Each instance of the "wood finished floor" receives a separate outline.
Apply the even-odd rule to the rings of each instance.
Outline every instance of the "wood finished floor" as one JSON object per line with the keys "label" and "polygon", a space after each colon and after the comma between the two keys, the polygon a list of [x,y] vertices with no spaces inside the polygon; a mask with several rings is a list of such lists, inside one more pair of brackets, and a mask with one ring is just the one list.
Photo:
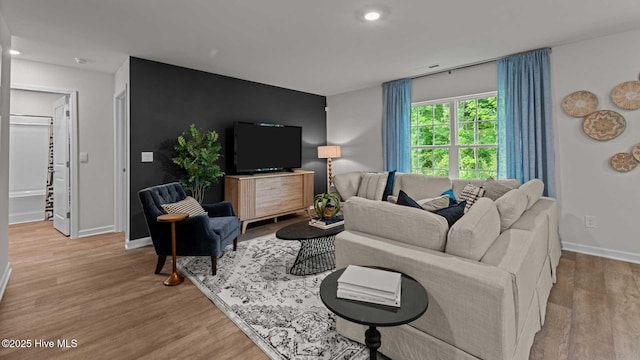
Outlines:
{"label": "wood finished floor", "polygon": [[[58,234],[48,221],[9,226],[9,253],[13,271],[0,308],[0,339],[76,339],[78,347],[65,349],[12,349],[0,348],[0,359],[217,359],[268,359],[256,345],[187,280],[177,287],[165,287],[162,282],[171,270],[169,260],[160,276],[153,274],[156,258],[152,247],[125,251],[123,236],[117,233],[70,240]],[[531,359],[640,359],[640,265],[632,264],[564,251],[558,271],[558,282],[551,292],[545,326],[537,335],[531,353]],[[274,224],[263,222],[251,226],[241,241],[272,233],[281,227],[304,219],[300,216],[293,216]]]}

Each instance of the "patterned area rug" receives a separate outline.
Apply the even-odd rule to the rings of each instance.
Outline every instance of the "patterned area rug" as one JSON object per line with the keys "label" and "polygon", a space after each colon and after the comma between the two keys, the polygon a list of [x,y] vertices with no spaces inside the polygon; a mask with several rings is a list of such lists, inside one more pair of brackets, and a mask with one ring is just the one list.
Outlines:
{"label": "patterned area rug", "polygon": [[298,276],[287,274],[287,270],[294,261],[300,246],[297,241],[285,241],[277,239],[274,234],[239,243],[237,252],[228,251],[218,261],[218,273],[215,277],[211,275],[210,257],[186,257],[178,258],[178,266],[180,273],[189,279],[224,313],[238,326],[272,359],[293,359],[359,360],[368,358],[368,352],[365,346],[352,341],[338,334],[335,328],[335,315],[324,306],[319,296],[319,287],[322,280],[329,272],[314,275]]}

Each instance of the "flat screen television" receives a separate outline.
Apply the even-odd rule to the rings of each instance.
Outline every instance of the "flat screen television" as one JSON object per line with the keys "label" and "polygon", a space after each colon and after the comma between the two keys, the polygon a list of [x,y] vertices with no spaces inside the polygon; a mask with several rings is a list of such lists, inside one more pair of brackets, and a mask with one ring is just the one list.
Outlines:
{"label": "flat screen television", "polygon": [[276,124],[239,122],[234,122],[234,167],[236,173],[251,173],[271,171],[288,170],[301,167],[302,128],[297,126],[288,126]]}

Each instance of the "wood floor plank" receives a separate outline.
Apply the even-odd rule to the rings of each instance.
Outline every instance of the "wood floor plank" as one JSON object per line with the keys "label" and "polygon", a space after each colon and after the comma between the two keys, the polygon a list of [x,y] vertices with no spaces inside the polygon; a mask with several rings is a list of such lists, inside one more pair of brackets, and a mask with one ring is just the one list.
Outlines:
{"label": "wood floor plank", "polygon": [[609,315],[608,303],[606,294],[588,291],[577,287],[574,292],[574,297],[571,324],[571,337],[569,345],[569,360],[581,360],[616,359],[613,340],[611,321]]}
{"label": "wood floor plank", "polygon": [[[152,247],[124,250],[124,234],[114,233],[72,240],[61,236],[47,221],[9,226],[9,255],[13,271],[0,306],[0,338],[57,340],[62,339],[77,339],[77,348],[0,349],[0,359],[174,359],[179,358],[229,360],[233,359],[264,360],[269,359],[249,338],[188,280],[176,287],[166,287],[162,283],[172,269],[168,260],[161,275],[153,274],[157,258]],[[640,359],[640,299],[640,265],[621,262],[564,251],[557,271],[558,279],[551,292],[544,326],[536,336],[530,358],[535,360],[576,359]],[[278,222],[264,221],[251,224],[240,242],[271,233],[288,224],[304,220],[304,216],[294,215],[280,218]]]}

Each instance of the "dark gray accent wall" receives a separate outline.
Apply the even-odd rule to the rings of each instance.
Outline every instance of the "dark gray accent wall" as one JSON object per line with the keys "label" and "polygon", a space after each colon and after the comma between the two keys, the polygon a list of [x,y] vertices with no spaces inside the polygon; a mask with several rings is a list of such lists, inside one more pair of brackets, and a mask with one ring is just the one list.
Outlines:
{"label": "dark gray accent wall", "polygon": [[[233,122],[239,121],[275,123],[302,126],[302,169],[315,171],[315,193],[326,191],[326,162],[317,158],[317,146],[326,144],[326,97],[272,86],[132,57],[130,61],[130,164],[130,239],[138,239],[149,236],[137,191],[147,187],[178,180],[181,173],[171,161],[175,139],[192,123],[205,130],[213,130],[219,133],[224,156],[219,165],[229,174],[233,155],[230,150]],[[218,202],[224,199],[223,180],[207,191],[205,202]],[[145,151],[152,151],[155,157],[153,163],[141,163],[141,153]]]}

